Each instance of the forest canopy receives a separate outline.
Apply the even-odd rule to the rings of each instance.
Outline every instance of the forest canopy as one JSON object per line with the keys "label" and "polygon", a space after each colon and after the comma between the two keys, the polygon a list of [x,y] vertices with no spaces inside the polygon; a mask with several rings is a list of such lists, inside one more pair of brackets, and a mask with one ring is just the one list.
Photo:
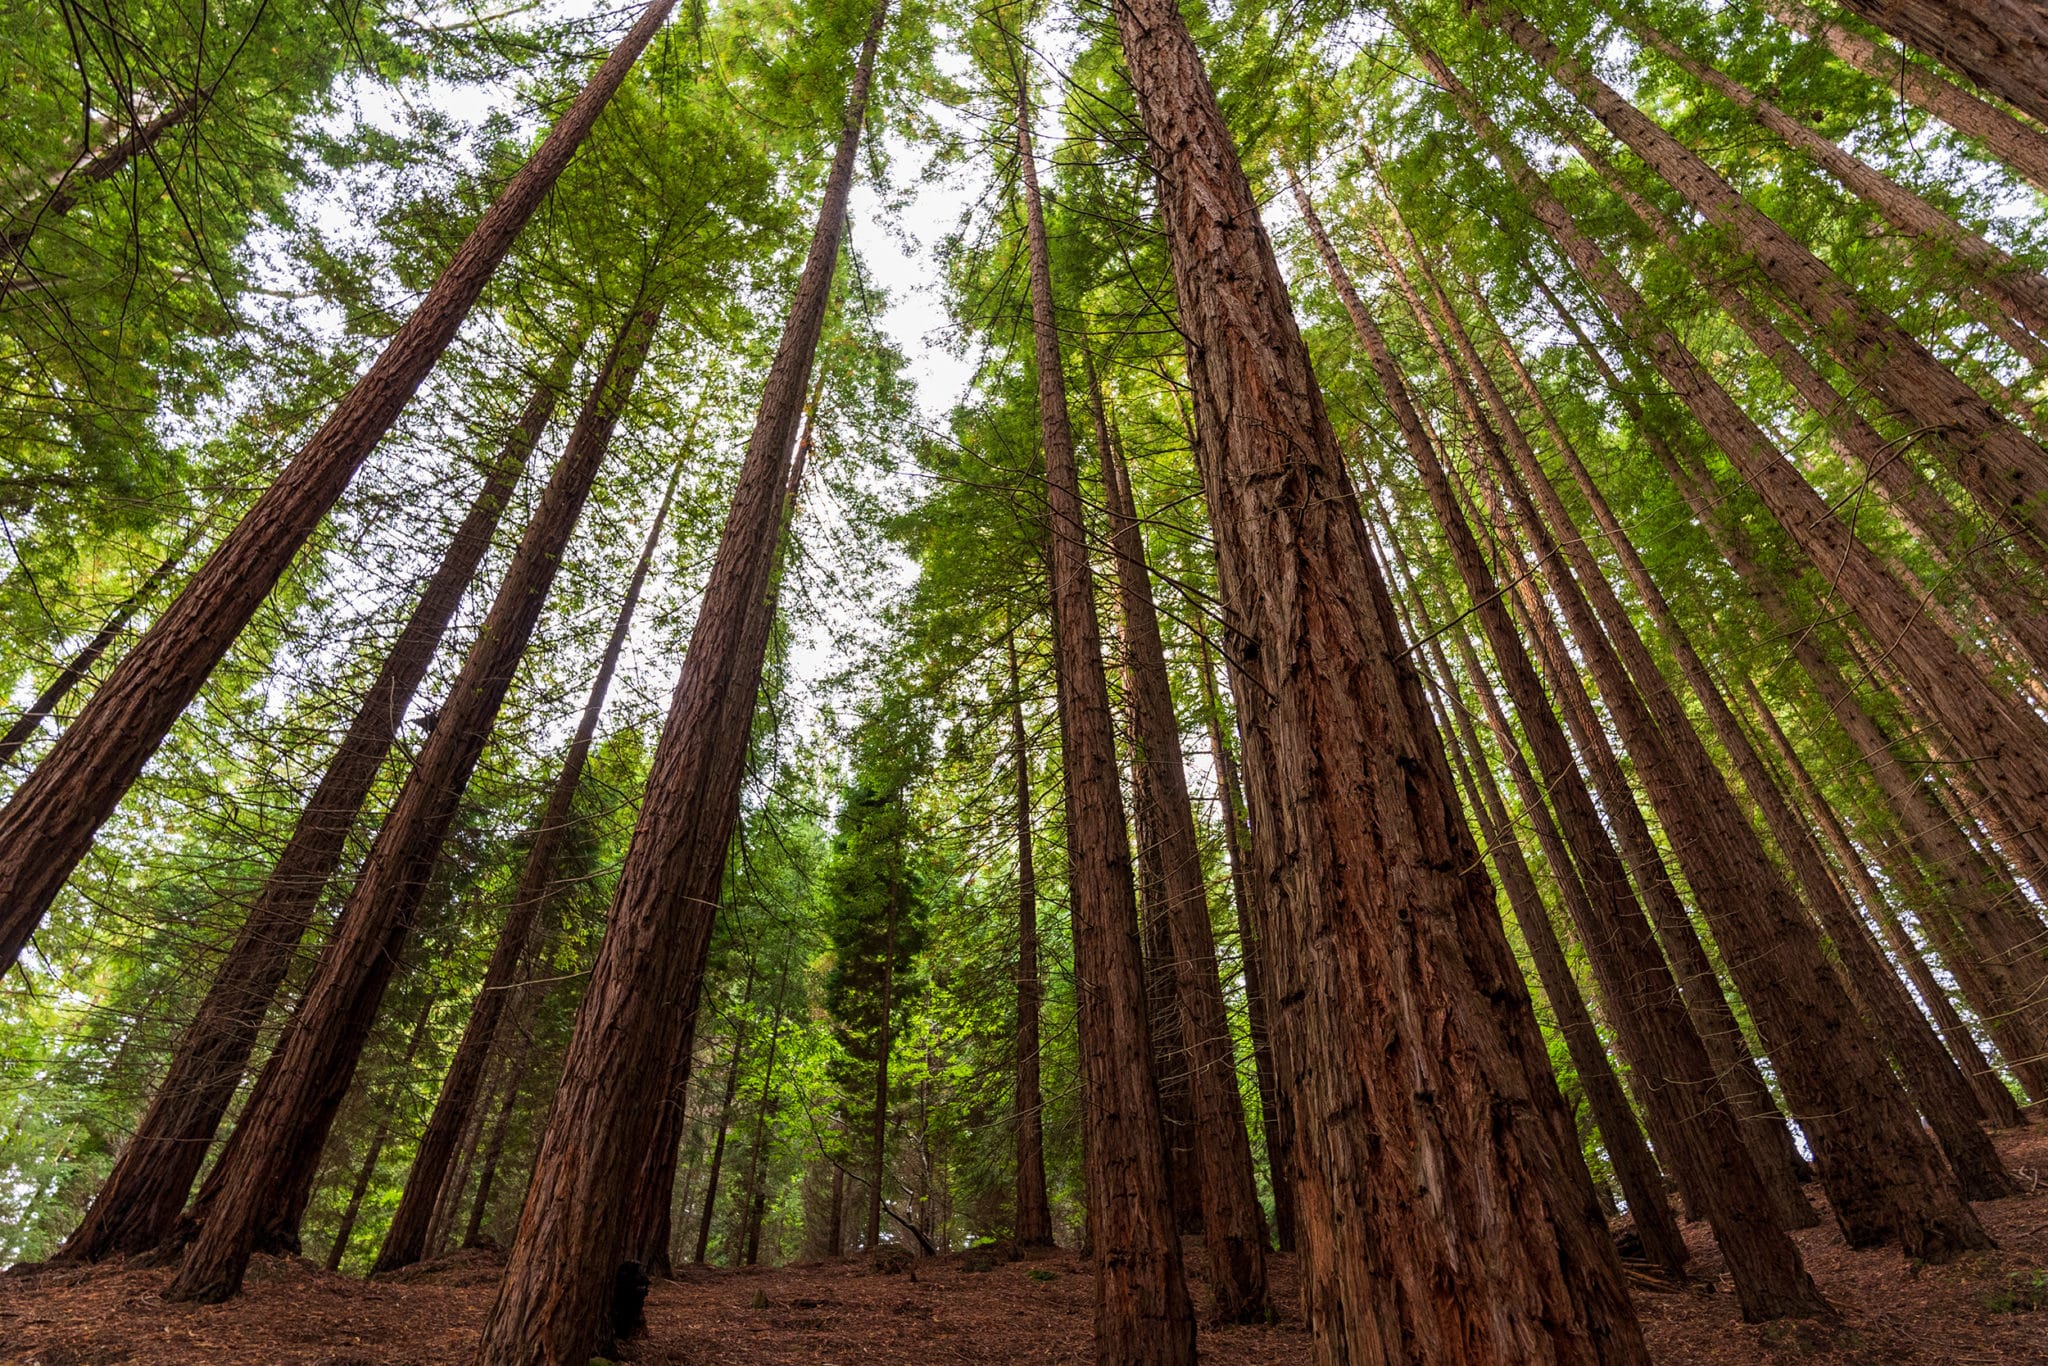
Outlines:
{"label": "forest canopy", "polygon": [[493,1267],[477,1361],[580,1361],[631,1349],[650,1277],[881,1254],[1081,1258],[1098,1361],[1189,1362],[1212,1329],[1295,1318],[1318,1361],[1648,1361],[1644,1296],[1718,1282],[1751,1324],[1851,1316],[1817,1249],[2039,1277],[2007,1214],[2033,1195],[2016,1158],[2048,1092],[2048,20],[2026,0],[1364,0],[1359,5],[907,0],[535,0],[503,7],[383,0],[28,0],[11,8],[0,193],[0,1255],[24,1289],[147,1267],[166,1304],[236,1300],[256,1258],[294,1255],[382,1283],[467,1248]]}

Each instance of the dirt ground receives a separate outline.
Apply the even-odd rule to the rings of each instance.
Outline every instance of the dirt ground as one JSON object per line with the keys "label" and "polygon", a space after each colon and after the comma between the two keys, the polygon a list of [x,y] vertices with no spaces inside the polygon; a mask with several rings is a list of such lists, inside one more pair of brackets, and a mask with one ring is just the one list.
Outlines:
{"label": "dirt ground", "polygon": [[[467,1366],[499,1270],[496,1255],[469,1251],[372,1283],[326,1273],[299,1259],[258,1259],[243,1297],[220,1307],[167,1304],[160,1298],[171,1272],[122,1268],[0,1279],[0,1361],[10,1366],[195,1366],[234,1362],[340,1366]],[[1065,1255],[974,1269],[958,1255],[916,1261],[908,1273],[882,1274],[862,1259],[758,1270],[687,1269],[680,1280],[656,1284],[647,1304],[648,1335],[632,1344],[631,1360],[648,1366],[867,1362],[1082,1363],[1090,1360],[1090,1277],[1086,1266]],[[1743,1325],[1704,1226],[1690,1228],[1702,1282],[1688,1292],[1639,1292],[1638,1308],[1656,1361],[1688,1366],[1729,1363],[2048,1363],[2048,1121],[2000,1141],[2025,1193],[1977,1207],[2000,1249],[1945,1267],[1915,1267],[1893,1250],[1848,1251],[1830,1224],[1796,1234],[1813,1275],[1842,1313],[1840,1324]],[[1274,1258],[1276,1324],[1202,1331],[1204,1361],[1249,1366],[1305,1361],[1310,1355],[1290,1257]],[[1190,1242],[1190,1270],[1199,1277],[1199,1248]]]}

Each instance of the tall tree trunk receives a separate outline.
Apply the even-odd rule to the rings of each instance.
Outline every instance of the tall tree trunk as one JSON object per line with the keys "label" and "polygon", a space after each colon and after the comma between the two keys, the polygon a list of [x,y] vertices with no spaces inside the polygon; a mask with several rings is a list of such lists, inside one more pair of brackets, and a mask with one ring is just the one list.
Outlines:
{"label": "tall tree trunk", "polygon": [[1684,145],[1557,46],[1517,11],[1487,0],[1470,0],[1522,50],[1547,69],[1574,97],[1712,223],[1721,228],[1812,325],[1822,342],[1908,425],[1932,430],[1930,442],[1959,482],[1974,494],[1985,514],[2013,532],[2037,561],[2048,562],[2048,451],[2014,427],[1884,312],[1865,303],[1844,280]]}
{"label": "tall tree trunk", "polygon": [[1781,22],[1810,38],[1823,43],[1843,62],[1902,96],[1957,131],[1981,141],[1990,152],[2043,191],[2048,191],[2048,136],[1899,54],[1888,53],[1860,32],[1826,18],[1791,0],[1765,0],[1764,8]]}
{"label": "tall tree trunk", "polygon": [[673,6],[674,0],[650,0],[647,8],[483,215],[418,307],[310,441],[235,527],[173,603],[131,649],[0,813],[0,965],[11,966],[68,877],[152,754],[437,361],[523,228]]}
{"label": "tall tree trunk", "polygon": [[1840,0],[1843,7],[1911,47],[1965,75],[1979,87],[2007,101],[2039,122],[2048,123],[2048,19],[2029,0],[1971,0],[1966,4],[1950,0]]}
{"label": "tall tree trunk", "polygon": [[[349,1198],[330,1245],[324,1265],[329,1272],[337,1271],[345,1255],[382,1151],[391,1131],[391,1109],[386,1105],[380,1115],[377,1126],[367,1147]],[[427,993],[410,1035],[399,1069],[401,1076],[412,1062],[425,1039],[436,999]]]}
{"label": "tall tree trunk", "polygon": [[2048,280],[1955,220],[1952,216],[1708,63],[1697,60],[1661,31],[1606,0],[1608,12],[1700,83],[1741,108],[1782,141],[1806,155],[1846,189],[1875,208],[1893,226],[1909,236],[1925,239],[1965,267],[1972,285],[1989,295],[2013,320],[2031,330],[2037,338],[2048,337]]}
{"label": "tall tree trunk", "polygon": [[1038,961],[1038,891],[1033,851],[1030,758],[1013,628],[1007,639],[1013,762],[1015,766],[1015,814],[1018,878],[1018,925],[1016,1061],[1013,1107],[1016,1126],[1016,1187],[1013,1235],[1018,1248],[1048,1247],[1054,1244],[1044,1161],[1043,1101],[1040,1089],[1040,1017],[1043,989]]}
{"label": "tall tree trunk", "polygon": [[[672,1272],[672,1222],[681,1144],[688,1131],[687,1106],[694,1059],[694,1035],[699,1013],[694,995],[689,1003],[684,1037],[674,1050],[669,1070],[668,1101],[662,1106],[654,1137],[644,1156],[629,1205],[628,1231],[623,1244],[625,1259],[637,1262],[651,1275],[669,1276]],[[791,467],[783,502],[770,589],[755,609],[759,616],[753,628],[765,642],[774,621],[784,551],[813,437],[813,426],[807,416]],[[824,381],[821,373],[808,411],[815,409]]]}
{"label": "tall tree trunk", "polygon": [[628,319],[610,350],[470,652],[365,863],[265,1079],[240,1122],[233,1156],[213,1178],[217,1193],[167,1295],[215,1303],[238,1292],[249,1255],[261,1241],[292,1245],[322,1146],[351,1078],[399,954],[431,882],[444,840],[539,617],[658,322],[659,307],[647,307]]}
{"label": "tall tree trunk", "polygon": [[[1493,862],[1508,893],[1511,908],[1537,970],[1537,974],[1607,1152],[1647,1259],[1673,1281],[1683,1281],[1689,1256],[1665,1192],[1662,1175],[1646,1143],[1583,998],[1531,872],[1514,837],[1514,826],[1462,703],[1452,693],[1449,705],[1465,747],[1452,746],[1450,756],[1479,820]],[[1767,1199],[1759,1199],[1758,1209],[1768,1209]]]}
{"label": "tall tree trunk", "polygon": [[[1741,1162],[1742,1143],[1719,1145],[1736,1132],[1732,1117],[1721,1102],[1704,1047],[1690,1029],[1675,984],[1664,970],[1640,910],[1626,901],[1627,879],[1570,758],[1568,746],[1498,590],[1386,340],[1354,287],[1299,180],[1293,182],[1296,201],[1423,479],[1435,518],[1508,685],[1576,846],[1571,857],[1553,849],[1560,887],[1576,865],[1591,872],[1575,907],[1605,989],[1622,1009],[1635,1038],[1633,1051],[1686,1182],[1710,1219],[1736,1280],[1745,1315],[1756,1319],[1828,1313],[1793,1245],[1771,1215],[1771,1201],[1755,1166]],[[1645,1151],[1629,1179],[1645,1243],[1674,1276],[1683,1272],[1684,1245],[1655,1185],[1655,1168]],[[1525,934],[1549,936],[1548,913],[1514,874],[1528,875],[1517,850],[1507,873],[1511,904],[1540,918]],[[1595,1099],[1617,1131],[1609,1136],[1619,1169],[1627,1157],[1619,1149],[1634,1128],[1617,1086]],[[1577,995],[1559,949],[1543,978],[1555,1008],[1565,1012]],[[1579,1066],[1590,1095],[1607,1063],[1596,1036],[1582,1036],[1576,1048],[1592,1052]],[[1504,839],[1506,813],[1478,807]],[[1508,760],[1520,780],[1527,772],[1517,748]],[[1596,886],[1609,904],[1597,910],[1589,899]],[[1525,803],[1537,795],[1533,779],[1524,786]],[[1474,738],[1468,740],[1476,762],[1483,763]],[[1514,743],[1502,724],[1503,751]]]}
{"label": "tall tree trunk", "polygon": [[1165,655],[1132,486],[1091,365],[1087,388],[1110,515],[1111,541],[1122,609],[1135,758],[1144,771],[1156,821],[1172,970],[1192,1104],[1200,1200],[1214,1314],[1219,1322],[1250,1322],[1267,1318],[1265,1231],[1237,1078],[1236,1059],[1217,963],[1207,893]]}
{"label": "tall tree trunk", "polygon": [[10,764],[77,684],[85,678],[127,626],[137,610],[155,596],[198,538],[197,530],[178,549],[164,559],[134,591],[121,601],[89,640],[61,668],[0,739],[0,766]]}
{"label": "tall tree trunk", "polygon": [[1406,651],[1256,202],[1178,6],[1167,0],[1119,0],[1115,17],[1153,158],[1197,411],[1197,458],[1215,532],[1234,663],[1260,695],[1256,810],[1276,816],[1275,1000],[1283,1002],[1278,1052],[1298,1125],[1303,1288],[1319,1360],[1643,1361],[1646,1353],[1597,1202],[1487,880],[1459,809],[1441,742]]}
{"label": "tall tree trunk", "polygon": [[[1826,563],[1848,602],[1904,654],[1938,695],[1929,699],[1957,726],[1966,726],[1987,741],[1980,762],[2025,790],[2048,796],[2048,771],[2035,763],[2037,720],[2031,725],[1988,689],[1971,687],[1968,663],[1958,661],[1953,645],[1926,623],[1906,595],[1667,327],[1649,315],[1640,299],[1431,49],[1415,38],[1418,53],[1460,105],[1546,228],[1632,332],[1644,342],[1673,390],[1743,472],[1815,563]],[[1951,1256],[1987,1241],[1968,1207],[1942,1193],[1954,1188],[1937,1174],[1931,1184],[1914,1155],[1918,1135],[1888,1124],[1837,1131],[1837,1142],[1874,1160],[1869,1172],[1896,1205],[1896,1224],[1909,1254],[1934,1260]],[[1796,1076],[1821,1087],[1795,1107],[1825,1128],[1842,1107],[1812,1102],[1848,1079],[1835,1059],[1777,1057],[1790,1085]],[[1783,1010],[1785,999],[1745,991],[1761,1022],[1767,1011],[1785,1028],[1784,1043],[1827,1022],[1801,1012]],[[1837,1218],[1856,1221],[1857,1208],[1831,1189]],[[1802,974],[1800,981],[1829,996],[1827,979]],[[1866,1068],[1857,1074],[1872,1087],[1889,1080]],[[1763,961],[1735,955],[1747,967]]]}
{"label": "tall tree trunk", "polygon": [[578,724],[532,838],[522,873],[460,1042],[418,1146],[404,1191],[375,1265],[376,1272],[394,1270],[419,1260],[425,1249],[425,1237],[461,1133],[467,1127],[506,1009],[518,987],[517,978],[535,927],[552,887],[559,851],[573,824],[574,802],[614,673],[666,522],[683,466],[676,465],[627,587]]}
{"label": "tall tree trunk", "polygon": [[365,696],[277,862],[251,905],[235,940],[191,1023],[180,1036],[167,1073],[80,1226],[65,1243],[60,1259],[86,1261],[148,1251],[171,1237],[196,1176],[248,1064],[260,1027],[332,875],[408,708],[459,602],[475,577],[533,449],[546,429],[575,356],[567,350],[535,388],[444,555]]}
{"label": "tall tree trunk", "polygon": [[506,1275],[484,1327],[478,1357],[495,1365],[587,1360],[599,1343],[620,1253],[624,1198],[648,1150],[656,1119],[640,1095],[646,1075],[675,1061],[685,1023],[693,1016],[738,805],[748,739],[772,623],[758,609],[773,582],[786,476],[830,296],[874,60],[887,13],[886,0],[872,11],[815,233],[764,392],[727,523],[651,768],[651,778],[613,898],[605,936],[579,1014]]}
{"label": "tall tree trunk", "polygon": [[1079,996],[1079,1025],[1088,1144],[1084,1165],[1095,1252],[1095,1350],[1098,1363],[1193,1363],[1195,1332],[1168,1183],[1159,1098],[1151,1069],[1155,1040],[1148,1025],[1131,854],[1116,767],[1113,726],[1052,290],[1049,251],[1038,188],[1025,79],[1019,74],[1016,136],[1026,222],[1037,395],[1051,526],[1051,573],[1069,858],[1070,905]]}
{"label": "tall tree trunk", "polygon": [[1204,710],[1218,782],[1219,812],[1229,866],[1245,987],[1246,1008],[1261,1110],[1261,1126],[1273,1199],[1275,1240],[1279,1251],[1292,1252],[1295,1246],[1295,1219],[1287,1124],[1283,1115],[1269,1025],[1269,977],[1263,940],[1267,918],[1256,911],[1252,899],[1260,890],[1247,865],[1248,834],[1239,825],[1244,806],[1235,760],[1224,731],[1223,714],[1207,639],[1200,639],[1200,676],[1204,697]]}

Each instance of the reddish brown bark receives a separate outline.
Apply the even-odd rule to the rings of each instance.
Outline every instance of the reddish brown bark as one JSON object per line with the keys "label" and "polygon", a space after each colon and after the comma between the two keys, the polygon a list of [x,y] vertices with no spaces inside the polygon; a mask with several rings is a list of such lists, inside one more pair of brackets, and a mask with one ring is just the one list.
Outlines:
{"label": "reddish brown bark", "polygon": [[2048,560],[2048,451],[2012,425],[1889,316],[1863,301],[1833,270],[1748,200],[1705,162],[1555,44],[1517,11],[1487,0],[1469,0],[1493,22],[1713,224],[1722,228],[1809,322],[1822,342],[1907,424],[1929,430],[1929,445],[1990,517],[2013,532],[2036,559]]}
{"label": "reddish brown bark", "polygon": [[[1138,910],[1115,751],[1114,731],[1052,291],[1049,252],[1039,195],[1026,89],[1018,80],[1016,135],[1025,213],[1036,383],[1051,530],[1049,555],[1069,849],[1069,880],[1088,1142],[1084,1165],[1095,1265],[1095,1352],[1099,1364],[1193,1362],[1195,1332],[1172,1207],[1151,1055],[1168,1042],[1152,1038],[1146,1011],[1144,962],[1137,939]],[[1218,1296],[1218,1309],[1228,1313],[1240,1282]]]}
{"label": "reddish brown bark", "polygon": [[[1675,1282],[1684,1279],[1689,1255],[1664,1189],[1664,1179],[1640,1129],[1573,974],[1532,874],[1515,840],[1513,823],[1462,702],[1453,697],[1451,706],[1464,747],[1452,746],[1451,759],[1479,819],[1491,859],[1508,893],[1511,910],[1528,948],[1558,1031],[1563,1038],[1643,1248],[1645,1258]],[[1769,1207],[1759,1180],[1755,1190],[1759,1211]],[[1674,985],[1667,999],[1674,1008],[1679,1003]],[[1737,1279],[1740,1294],[1749,1268]],[[1752,1312],[1748,1296],[1743,1296],[1746,1316]],[[1730,1257],[1731,1270],[1741,1263]]]}
{"label": "reddish brown bark", "polygon": [[1610,5],[1609,11],[1649,46],[1663,54],[1703,85],[1722,95],[1791,147],[1802,152],[1856,196],[1867,202],[1901,233],[1926,240],[1964,266],[1972,284],[1990,296],[2013,319],[2040,337],[2048,336],[2048,279],[2022,264],[1941,209],[1711,65],[1698,60],[1655,27]]}
{"label": "reddish brown bark", "polygon": [[[1758,1319],[1829,1312],[1802,1267],[1797,1250],[1772,1218],[1770,1198],[1754,1165],[1729,1156],[1743,1152],[1732,1116],[1723,1106],[1704,1047],[1693,1031],[1640,910],[1628,900],[1626,875],[1599,822],[1559,726],[1436,453],[1435,442],[1409,397],[1405,378],[1298,182],[1295,197],[1421,475],[1435,518],[1532,741],[1575,849],[1569,854],[1552,839],[1547,850],[1606,990],[1619,1008],[1651,1103],[1686,1182],[1714,1227],[1735,1278],[1745,1315]],[[1589,1092],[1611,1128],[1610,1141],[1645,1242],[1671,1274],[1681,1274],[1686,1257],[1646,1150],[1632,1154],[1624,1145],[1642,1142],[1587,1015],[1576,1043],[1566,1036]],[[1481,803],[1510,894],[1555,1008],[1568,1015],[1578,995],[1528,871],[1510,842],[1505,810]],[[1496,716],[1497,733],[1532,815],[1543,802],[1503,718]],[[1478,759],[1476,736],[1466,740]]]}
{"label": "reddish brown bark", "polygon": [[167,1296],[213,1303],[236,1294],[249,1257],[261,1241],[292,1246],[327,1134],[350,1083],[397,959],[427,891],[445,837],[535,627],[659,318],[659,308],[648,308],[629,319],[610,351],[440,714],[369,853],[282,1042],[238,1125],[237,1142],[209,1182],[218,1190]]}
{"label": "reddish brown bark", "polygon": [[676,465],[629,582],[576,729],[538,823],[534,826],[522,873],[460,1041],[414,1155],[411,1170],[373,1270],[381,1272],[412,1264],[424,1254],[427,1233],[461,1134],[468,1125],[505,1013],[519,987],[519,970],[554,881],[556,859],[572,825],[574,803],[602,710],[669,512],[682,468]]}
{"label": "reddish brown bark", "polygon": [[[1956,932],[1975,936],[1967,954],[1944,953],[1958,970],[1957,977],[2033,1095],[2039,1078],[2048,1087],[2048,1068],[2028,1071],[2044,1053],[2034,1018],[2042,993],[2028,990],[2029,970],[2039,971],[2038,955],[2011,954],[2006,903],[2021,899],[2010,878],[1980,855],[1928,787],[1903,767],[1909,747],[1894,739],[1862,703],[1837,664],[1818,646],[1816,625],[1796,611],[1703,465],[1684,458],[1668,443],[1563,302],[1544,286],[1547,297],[1721,552],[1865,760],[1892,815],[1933,878],[1937,909],[1925,921],[1938,936],[1953,922]],[[1920,868],[1907,856],[1905,868],[1894,874],[1910,885],[1919,882]]]}
{"label": "reddish brown bark", "polygon": [[1053,1238],[1044,1162],[1042,1097],[1040,1089],[1040,1018],[1043,989],[1038,961],[1038,891],[1033,853],[1030,760],[1013,630],[1006,642],[1009,670],[1011,738],[1015,780],[1015,819],[1017,846],[1018,912],[1016,1067],[1013,1106],[1016,1128],[1016,1184],[1013,1238],[1020,1248],[1052,1246]]}
{"label": "reddish brown bark", "polygon": [[1237,1078],[1235,1050],[1219,975],[1207,894],[1164,649],[1132,487],[1098,384],[1089,383],[1089,399],[1110,517],[1111,541],[1123,617],[1127,696],[1132,714],[1134,766],[1141,769],[1155,818],[1169,954],[1192,1105],[1200,1203],[1215,1317],[1222,1322],[1251,1322],[1267,1317],[1265,1230]]}
{"label": "reddish brown bark", "polygon": [[1556,1089],[1526,991],[1459,810],[1444,753],[1401,638],[1254,196],[1178,7],[1169,0],[1122,0],[1114,12],[1152,154],[1196,404],[1198,460],[1215,535],[1235,664],[1263,699],[1253,725],[1263,731],[1255,810],[1275,815],[1274,971],[1283,1076],[1298,1123],[1302,1285],[1322,1361],[1642,1361],[1645,1352],[1571,1123]]}
{"label": "reddish brown bark", "polygon": [[170,1238],[199,1170],[244,1073],[266,1014],[346,845],[364,803],[452,615],[476,573],[535,445],[548,424],[574,355],[569,351],[537,387],[484,479],[483,485],[354,716],[282,853],[258,893],[194,1018],[179,1038],[169,1069],[84,1220],[59,1255],[64,1260],[95,1261],[112,1254],[142,1254]]}
{"label": "reddish brown bark", "polygon": [[2040,123],[2048,121],[2048,17],[2026,0],[1860,0],[1840,0],[1844,8],[1915,49],[1969,77],[1979,87],[2007,101]]}
{"label": "reddish brown bark", "polygon": [[836,265],[874,59],[888,10],[878,3],[864,40],[817,226],[763,394],[725,528],[654,759],[631,845],[613,897],[607,930],[583,1000],[501,1290],[485,1323],[478,1357],[497,1366],[587,1359],[599,1344],[624,1233],[624,1203],[654,1137],[656,1116],[644,1102],[645,1077],[666,1074],[678,1056],[684,1025],[693,1015],[738,805],[745,755],[772,621],[758,610],[773,581],[787,473]]}
{"label": "reddish brown bark", "polygon": [[673,6],[673,0],[653,0],[531,156],[500,192],[417,308],[313,437],[126,656],[0,813],[0,965],[11,965],[97,833],[162,740],[435,364],[517,237]]}
{"label": "reddish brown bark", "polygon": [[2048,136],[1903,56],[1886,52],[1861,32],[1835,22],[1789,0],[1767,0],[1764,7],[1781,22],[1812,39],[1825,43],[1838,58],[1962,133],[1977,139],[1994,155],[2044,191],[2048,191]]}
{"label": "reddish brown bark", "polygon": [[[1805,901],[1832,942],[1843,969],[1841,980],[1861,1015],[1896,1061],[1909,1093],[1932,1126],[1967,1199],[1996,1199],[2012,1190],[1998,1154],[1976,1122],[1976,1105],[1965,1080],[1884,960],[1822,855],[1809,827],[1795,812],[1725,699],[1716,678],[1696,650],[1578,458],[1578,453],[1505,335],[1499,335],[1503,352],[1557,453],[1570,465],[1606,536],[1756,806],[1797,880]],[[1509,441],[1516,467],[1607,630],[1619,647],[1663,734],[1692,730],[1688,714],[1649,653],[1570,513],[1526,441]],[[1431,272],[1412,234],[1408,243],[1433,291],[1437,311],[1475,375],[1485,368],[1454,307]],[[1502,421],[1512,420],[1488,378],[1480,379]]]}
{"label": "reddish brown bark", "polygon": [[1269,977],[1263,940],[1268,918],[1257,909],[1254,899],[1264,888],[1249,866],[1251,835],[1241,825],[1244,808],[1237,766],[1225,733],[1222,709],[1207,639],[1200,639],[1200,676],[1204,697],[1204,711],[1218,783],[1219,812],[1229,864],[1242,967],[1245,975],[1246,1010],[1261,1108],[1261,1125],[1273,1202],[1275,1243],[1280,1251],[1291,1252],[1295,1246],[1293,1186],[1289,1155],[1289,1128],[1283,1109],[1269,1026]]}

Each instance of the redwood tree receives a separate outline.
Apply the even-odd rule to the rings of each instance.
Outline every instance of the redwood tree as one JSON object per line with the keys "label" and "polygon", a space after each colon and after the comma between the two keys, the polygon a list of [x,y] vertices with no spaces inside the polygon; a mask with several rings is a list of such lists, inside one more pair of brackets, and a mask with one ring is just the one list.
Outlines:
{"label": "redwood tree", "polygon": [[1197,414],[1197,458],[1213,523],[1235,664],[1262,698],[1258,719],[1272,745],[1252,774],[1276,820],[1274,877],[1286,894],[1275,908],[1275,994],[1300,1149],[1298,1203],[1305,1294],[1320,1359],[1641,1361],[1642,1339],[1530,1006],[1452,788],[1443,748],[1410,663],[1250,186],[1178,8],[1169,0],[1123,0],[1114,10],[1156,172]]}

